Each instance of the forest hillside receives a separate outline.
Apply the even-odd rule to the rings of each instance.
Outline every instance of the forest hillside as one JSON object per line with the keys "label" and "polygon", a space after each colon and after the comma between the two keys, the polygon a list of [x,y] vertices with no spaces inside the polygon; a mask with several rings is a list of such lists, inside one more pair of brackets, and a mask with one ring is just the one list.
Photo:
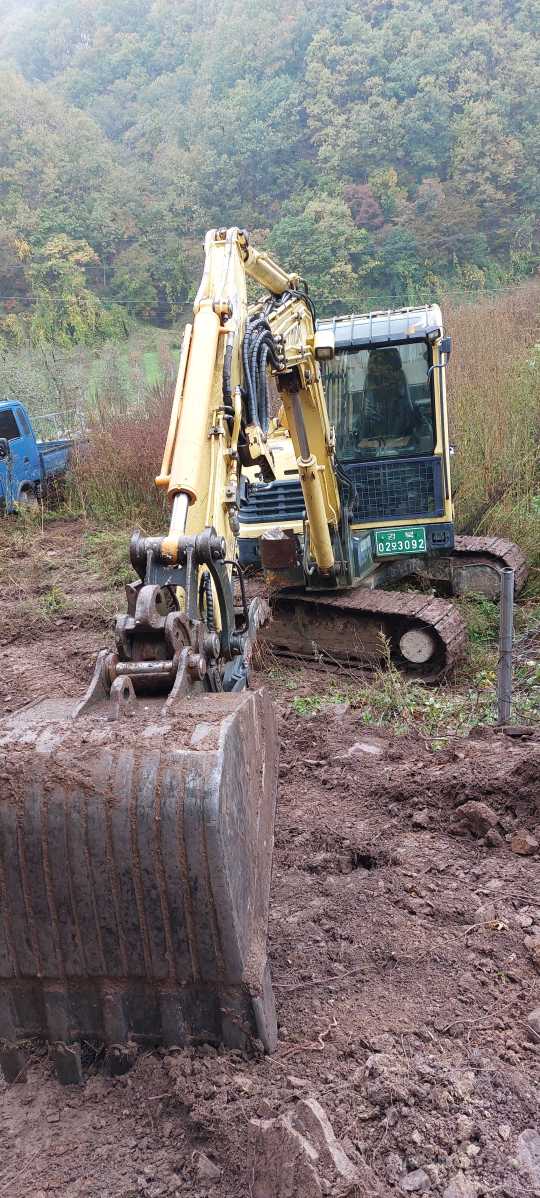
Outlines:
{"label": "forest hillside", "polygon": [[124,336],[134,320],[169,325],[192,294],[200,271],[202,235],[212,224],[239,223],[287,264],[304,273],[320,310],[328,312],[422,299],[445,292],[495,291],[537,272],[540,182],[538,6],[531,0],[364,0],[311,1],[202,0],[0,0],[0,328],[5,345],[42,342],[91,344]]}

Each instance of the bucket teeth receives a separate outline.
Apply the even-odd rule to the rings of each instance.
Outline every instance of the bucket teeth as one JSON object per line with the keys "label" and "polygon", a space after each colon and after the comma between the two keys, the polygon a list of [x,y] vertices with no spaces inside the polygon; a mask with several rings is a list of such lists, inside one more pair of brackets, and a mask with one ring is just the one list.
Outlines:
{"label": "bucket teeth", "polygon": [[67,1045],[59,1041],[51,1047],[51,1056],[57,1077],[62,1085],[80,1085],[83,1081],[80,1045],[76,1043]]}
{"label": "bucket teeth", "polygon": [[0,1065],[11,1081],[24,1071],[23,1044],[34,1039],[48,1039],[58,1076],[66,1084],[82,1081],[80,1044],[103,1046],[109,1072],[124,1072],[139,1044],[182,1047],[205,1041],[244,1049],[257,1039],[270,1052],[276,1045],[276,1020],[266,955],[266,941],[277,771],[277,741],[272,705],[264,692],[248,692],[195,696],[164,713],[160,706],[139,707],[126,724],[112,723],[91,712],[73,722],[65,705],[47,702],[22,711],[0,725],[0,752],[5,755],[10,782],[0,800]]}
{"label": "bucket teeth", "polygon": [[9,1084],[21,1083],[26,1081],[26,1058],[24,1052],[14,1044],[4,1043],[0,1048],[0,1065],[6,1081]]}

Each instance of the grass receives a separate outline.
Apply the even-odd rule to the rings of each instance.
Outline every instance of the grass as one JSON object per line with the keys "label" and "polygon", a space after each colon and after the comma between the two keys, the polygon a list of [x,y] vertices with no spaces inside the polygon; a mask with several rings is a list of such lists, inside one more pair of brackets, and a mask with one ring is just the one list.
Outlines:
{"label": "grass", "polygon": [[130,531],[117,529],[102,530],[80,520],[71,521],[64,507],[61,513],[46,514],[43,525],[39,513],[25,512],[19,516],[0,520],[0,624],[9,610],[6,627],[20,628],[23,640],[28,628],[35,635],[67,616],[90,627],[110,628],[112,616],[125,608],[125,599],[122,593],[124,583],[135,578],[129,559]]}
{"label": "grass", "polygon": [[529,595],[540,593],[540,282],[534,281],[499,297],[480,300],[476,305],[448,306],[445,312],[446,325],[454,340],[454,348],[448,371],[448,397],[451,438],[457,445],[452,469],[458,530],[481,535],[495,533],[521,544],[531,564]]}
{"label": "grass", "polygon": [[86,564],[112,587],[117,588],[134,579],[135,575],[129,559],[129,533],[122,529],[110,529],[106,531],[89,531],[84,535],[83,544],[83,558]]}
{"label": "grass", "polygon": [[[429,687],[407,678],[387,659],[384,669],[376,670],[368,679],[337,684],[328,670],[327,681],[316,693],[292,695],[291,707],[297,714],[308,717],[334,704],[347,703],[359,711],[361,723],[367,728],[387,728],[400,735],[416,732],[437,744],[449,736],[466,735],[476,724],[495,724],[497,719],[497,699],[496,695],[499,617],[497,605],[482,596],[470,596],[459,603],[468,628],[470,649],[468,658],[452,681],[447,680],[437,687]],[[516,612],[516,629],[513,686],[512,723],[531,724],[540,722],[540,664],[533,645],[540,637],[540,604],[531,603]],[[274,668],[274,679],[279,688],[290,692],[299,689],[299,678]]]}
{"label": "grass", "polygon": [[[385,728],[398,735],[416,733],[435,743],[444,742],[449,736],[466,735],[476,724],[495,724],[497,719],[496,682],[496,669],[484,669],[474,672],[466,688],[441,685],[435,689],[407,679],[391,664],[387,669],[378,672],[364,684],[335,687],[330,681],[328,687],[308,696],[296,695],[292,700],[292,709],[299,715],[310,716],[333,705],[345,702],[359,711],[361,724],[367,729]],[[512,722],[529,725],[539,720],[540,672],[537,662],[525,662],[515,669]]]}
{"label": "grass", "polygon": [[67,597],[59,586],[55,584],[41,597],[40,603],[41,609],[46,619],[50,619],[63,614],[67,611],[69,605]]}

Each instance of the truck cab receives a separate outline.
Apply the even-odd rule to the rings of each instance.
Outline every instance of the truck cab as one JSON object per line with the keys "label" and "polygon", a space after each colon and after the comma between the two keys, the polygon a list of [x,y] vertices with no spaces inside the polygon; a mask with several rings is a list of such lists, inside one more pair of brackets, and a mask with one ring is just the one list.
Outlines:
{"label": "truck cab", "polygon": [[37,440],[27,411],[23,404],[17,401],[0,402],[0,512],[7,514],[16,510],[21,504],[27,504],[40,498],[48,483],[63,476],[67,469],[72,442],[69,438],[45,442]]}

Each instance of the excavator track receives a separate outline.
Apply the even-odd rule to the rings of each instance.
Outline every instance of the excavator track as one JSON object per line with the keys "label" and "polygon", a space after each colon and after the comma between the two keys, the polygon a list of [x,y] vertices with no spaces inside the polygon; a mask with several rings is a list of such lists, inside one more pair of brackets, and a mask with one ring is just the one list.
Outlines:
{"label": "excavator track", "polygon": [[[451,558],[459,563],[463,562],[467,571],[470,571],[471,582],[474,583],[474,571],[486,566],[497,569],[510,568],[514,569],[514,587],[516,596],[520,593],[526,583],[528,575],[528,566],[524,555],[519,546],[502,538],[492,537],[479,537],[464,535],[456,535],[453,552]],[[475,586],[471,585],[468,589],[473,590]]]}
{"label": "excavator track", "polygon": [[[463,656],[466,643],[466,629],[460,614],[450,602],[421,594],[371,590],[361,586],[346,593],[329,595],[286,591],[275,592],[271,599],[273,618],[261,636],[275,654],[309,660],[326,660],[344,664],[374,667],[386,658],[385,641],[390,647],[391,660],[405,672],[432,682],[445,676]],[[405,656],[402,648],[404,636],[420,632],[420,640],[433,646],[428,661],[412,661]]]}
{"label": "excavator track", "polygon": [[[384,658],[382,637],[389,644],[391,660],[406,673],[433,682],[445,676],[463,656],[467,639],[465,625],[457,609],[450,601],[419,593],[403,593],[384,588],[415,574],[454,596],[479,592],[494,600],[499,598],[501,569],[514,569],[516,596],[523,588],[529,574],[525,556],[517,545],[498,537],[456,536],[453,553],[386,563],[379,577],[379,590],[361,586],[344,593],[311,593],[284,589],[275,591],[271,598],[273,619],[261,637],[278,656],[371,666],[379,664]],[[404,635],[415,630],[432,638],[432,652],[426,661],[411,661],[402,648]]]}

